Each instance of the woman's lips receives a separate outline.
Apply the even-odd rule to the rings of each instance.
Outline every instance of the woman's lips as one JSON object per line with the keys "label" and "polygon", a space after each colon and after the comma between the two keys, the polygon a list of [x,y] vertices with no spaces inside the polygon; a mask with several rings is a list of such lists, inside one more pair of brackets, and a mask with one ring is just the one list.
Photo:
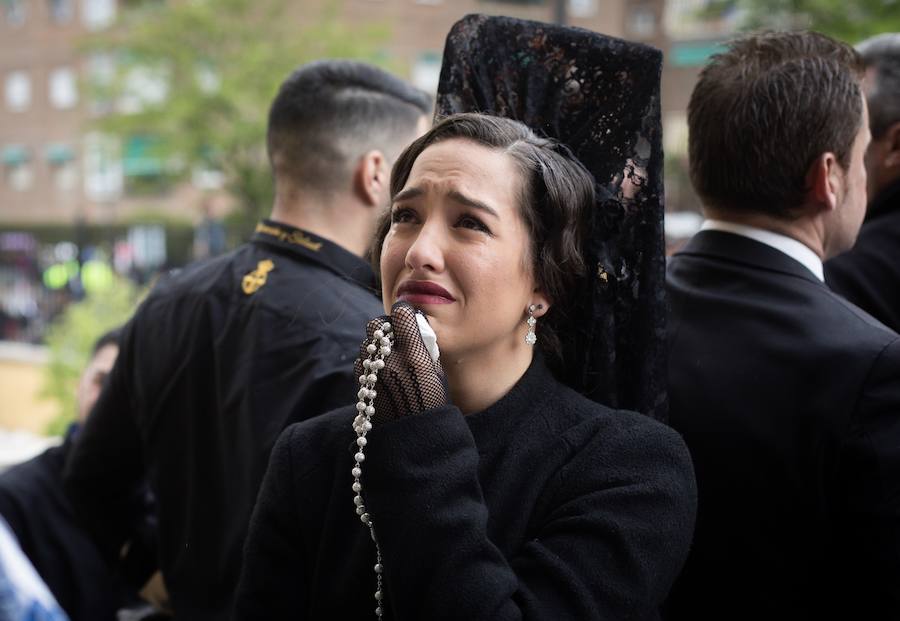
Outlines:
{"label": "woman's lips", "polygon": [[441,304],[449,304],[455,301],[454,297],[442,287],[433,282],[425,281],[406,281],[398,287],[397,298],[398,301],[404,301],[414,305]]}

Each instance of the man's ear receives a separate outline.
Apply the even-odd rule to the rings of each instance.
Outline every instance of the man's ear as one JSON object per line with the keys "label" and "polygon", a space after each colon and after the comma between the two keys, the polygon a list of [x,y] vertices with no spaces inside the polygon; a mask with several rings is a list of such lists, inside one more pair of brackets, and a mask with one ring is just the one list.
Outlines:
{"label": "man's ear", "polygon": [[354,194],[366,205],[376,207],[384,205],[389,188],[389,173],[386,159],[382,152],[377,150],[373,150],[366,153],[358,160],[353,177],[353,184]]}
{"label": "man's ear", "polygon": [[835,154],[831,152],[825,152],[814,161],[807,174],[806,180],[810,202],[816,204],[826,211],[832,211],[836,209],[844,192],[844,172],[839,163]]}

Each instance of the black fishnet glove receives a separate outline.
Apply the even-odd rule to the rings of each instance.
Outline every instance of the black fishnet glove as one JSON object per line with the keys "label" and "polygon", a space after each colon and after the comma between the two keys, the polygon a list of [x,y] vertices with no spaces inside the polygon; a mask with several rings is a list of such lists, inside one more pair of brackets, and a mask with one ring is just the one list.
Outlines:
{"label": "black fishnet glove", "polygon": [[440,363],[432,360],[421,337],[415,315],[417,311],[409,303],[399,302],[393,306],[391,315],[373,319],[367,323],[367,338],[362,345],[354,367],[357,375],[367,374],[372,372],[363,368],[362,361],[371,358],[367,348],[372,342],[376,331],[386,322],[391,324],[393,341],[391,353],[384,358],[384,367],[377,372],[377,381],[374,387],[377,393],[373,403],[375,410],[370,421],[375,425],[409,415],[417,414],[449,403],[449,392]]}

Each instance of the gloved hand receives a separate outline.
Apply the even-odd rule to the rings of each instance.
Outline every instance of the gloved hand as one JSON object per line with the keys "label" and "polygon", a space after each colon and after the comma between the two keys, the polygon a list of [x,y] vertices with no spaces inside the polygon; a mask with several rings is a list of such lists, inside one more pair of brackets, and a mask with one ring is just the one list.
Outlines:
{"label": "gloved hand", "polygon": [[390,316],[383,316],[369,321],[367,325],[367,337],[360,348],[360,356],[356,361],[354,368],[358,376],[371,374],[373,369],[364,367],[363,361],[371,359],[372,355],[368,349],[375,340],[377,348],[383,345],[376,341],[376,332],[380,333],[385,322],[390,323],[391,331],[386,336],[392,339],[391,353],[384,358],[384,367],[374,371],[378,377],[374,387],[377,394],[373,401],[375,411],[371,419],[373,425],[396,419],[403,416],[417,414],[449,403],[449,392],[440,363],[432,359],[421,336],[416,317],[416,310],[406,302],[399,302],[394,305]]}

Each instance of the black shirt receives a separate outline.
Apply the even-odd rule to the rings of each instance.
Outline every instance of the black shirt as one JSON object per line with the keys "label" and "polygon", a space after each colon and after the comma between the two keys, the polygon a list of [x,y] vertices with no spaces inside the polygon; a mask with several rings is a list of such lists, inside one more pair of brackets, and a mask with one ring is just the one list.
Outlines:
{"label": "black shirt", "polygon": [[[606,408],[556,382],[538,356],[511,392],[483,411],[466,416],[451,405],[376,426],[368,433],[362,481],[366,509],[372,517],[384,562],[385,619],[432,620],[658,620],[658,608],[685,560],[693,529],[697,493],[687,448],[675,431],[643,415]],[[288,428],[276,444],[252,521],[234,619],[375,619],[375,547],[354,509],[351,472],[356,436],[351,426],[357,409],[349,407]]]}
{"label": "black shirt", "polygon": [[373,291],[373,273],[365,261],[325,239],[276,222],[263,221],[251,241],[228,255],[190,266],[157,285],[124,330],[119,359],[69,461],[66,482],[73,503],[110,558],[131,538],[123,521],[128,490],[146,473],[158,503],[160,563],[177,619],[226,619],[241,567],[241,554],[247,525],[272,446],[283,428],[357,399],[352,368],[368,319],[384,312]]}
{"label": "black shirt", "polygon": [[62,475],[65,459],[71,448],[74,428],[67,435],[63,445],[51,448],[32,459],[9,469],[0,476],[0,512],[17,538],[22,549],[71,621],[115,621],[117,610],[138,601],[137,592],[126,587],[124,580],[113,572],[91,539],[78,524],[63,490]]}

